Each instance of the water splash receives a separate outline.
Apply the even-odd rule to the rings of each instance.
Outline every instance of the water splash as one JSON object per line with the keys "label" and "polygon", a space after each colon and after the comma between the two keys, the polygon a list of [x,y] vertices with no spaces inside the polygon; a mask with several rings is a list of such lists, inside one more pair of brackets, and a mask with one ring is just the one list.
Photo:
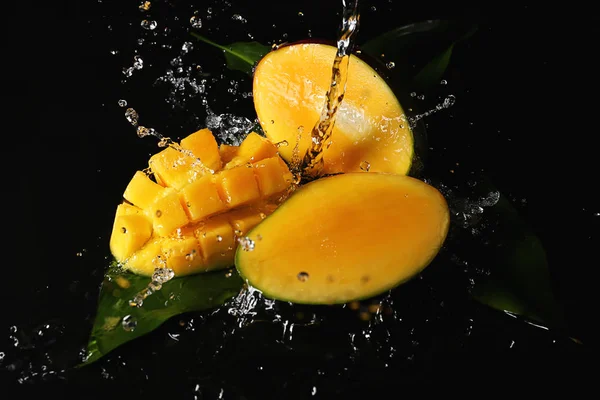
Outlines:
{"label": "water splash", "polygon": [[[163,285],[167,282],[174,278],[175,274],[173,270],[165,267],[166,266],[156,267],[153,273],[151,281],[148,286],[135,295],[133,299],[128,303],[133,307],[142,307],[145,300],[146,299],[157,291],[161,290]],[[159,255],[159,263],[166,264]]]}
{"label": "water splash", "polygon": [[221,142],[231,145],[234,145],[238,146],[246,135],[255,127],[257,123],[256,121],[252,121],[245,117],[226,113],[217,115],[208,108],[207,109],[206,125]]}
{"label": "water splash", "polygon": [[[446,96],[442,103],[438,103],[434,108],[427,111],[423,113],[412,116],[408,118],[411,128],[415,128],[418,121],[435,113],[448,108],[452,107],[455,103],[456,99],[454,95],[451,94]],[[424,95],[423,97],[420,99],[424,99]]]}

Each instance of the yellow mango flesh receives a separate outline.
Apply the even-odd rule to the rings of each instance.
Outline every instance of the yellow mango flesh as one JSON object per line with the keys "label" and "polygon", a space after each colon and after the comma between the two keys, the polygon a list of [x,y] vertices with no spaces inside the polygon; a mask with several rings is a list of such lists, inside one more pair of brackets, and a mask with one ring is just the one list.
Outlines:
{"label": "yellow mango flesh", "polygon": [[[238,166],[234,165],[227,169],[220,169],[225,163],[221,158],[221,149],[213,138],[207,138],[206,131],[212,136],[209,130],[201,130],[181,140],[180,145],[185,150],[196,151],[204,156],[210,167],[218,169],[213,173],[205,170],[201,173],[195,173],[193,161],[197,159],[195,153],[180,152],[172,148],[166,149],[153,156],[150,160],[167,160],[166,154],[173,160],[185,160],[174,164],[155,162],[150,162],[151,172],[137,171],[127,186],[123,196],[126,201],[117,206],[110,242],[111,253],[124,267],[137,274],[150,276],[158,266],[174,269],[176,277],[233,266],[238,240],[277,208],[279,197],[288,190],[292,181],[292,175],[287,166],[277,154],[271,151],[277,148],[266,139],[255,134],[249,136],[239,146],[229,146],[223,150],[232,157],[243,155],[245,162]],[[176,169],[164,168],[168,165],[176,165]],[[173,156],[165,150],[170,150],[178,154]]]}
{"label": "yellow mango flesh", "polygon": [[230,168],[248,163],[252,163],[259,160],[276,156],[278,151],[276,146],[270,141],[254,132],[251,132],[243,141],[240,145],[238,150],[230,162],[227,163],[225,168]]}
{"label": "yellow mango flesh", "polygon": [[256,244],[251,252],[239,247],[236,252],[236,266],[241,275],[253,286],[272,298],[296,303],[315,304],[333,304],[368,298],[384,292],[412,278],[430,264],[445,241],[450,221],[448,206],[443,196],[432,186],[409,176],[377,173],[348,173],[318,179],[299,188],[271,215],[246,235]]}
{"label": "yellow mango flesh", "polygon": [[156,179],[160,184],[180,190],[181,189],[198,178],[212,171],[218,171],[222,164],[218,145],[212,133],[207,128],[196,132],[188,136],[180,141],[180,149],[168,147],[151,157],[149,161],[149,165]]}
{"label": "yellow mango flesh", "polygon": [[[325,174],[344,172],[360,172],[368,162],[370,172],[385,172],[397,174],[408,174],[412,163],[414,150],[413,136],[401,105],[385,81],[367,64],[355,56],[350,56],[345,96],[336,115],[336,122],[331,137],[331,144],[323,153]],[[279,154],[290,163],[299,132],[303,132],[299,143],[299,154],[304,156],[311,141],[311,131],[319,119],[331,81],[331,70],[337,48],[328,45],[312,43],[304,43],[285,46],[267,54],[256,67],[253,80],[253,100],[259,121],[267,137],[274,143],[286,140],[289,145],[279,149]]]}

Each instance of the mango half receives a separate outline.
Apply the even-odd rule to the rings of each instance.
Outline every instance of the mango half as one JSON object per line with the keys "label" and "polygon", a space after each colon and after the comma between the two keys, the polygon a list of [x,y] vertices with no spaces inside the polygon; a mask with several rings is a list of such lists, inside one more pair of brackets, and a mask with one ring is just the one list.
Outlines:
{"label": "mango half", "polygon": [[117,207],[110,240],[110,250],[115,259],[126,269],[140,275],[151,276],[156,268],[171,268],[177,277],[224,268],[233,267],[235,250],[247,232],[270,214],[279,204],[290,187],[293,177],[287,166],[277,153],[277,147],[267,139],[252,131],[239,146],[218,146],[210,130],[202,129],[182,139],[178,146],[168,147],[149,158],[148,170],[136,171],[123,193],[123,201]]}
{"label": "mango half", "polygon": [[[412,132],[403,109],[391,89],[380,75],[365,62],[353,54],[349,60],[346,91],[336,115],[336,123],[323,154],[324,163],[323,174],[350,172],[361,172],[367,165],[370,172],[384,172],[404,175],[409,173],[414,155],[414,141]],[[274,142],[286,141],[289,145],[280,149],[280,154],[287,162],[291,162],[295,145],[300,134],[298,153],[303,158],[311,141],[311,131],[319,119],[331,82],[332,66],[336,53],[336,47],[315,43],[299,43],[282,47],[270,52],[258,63],[253,76],[253,101],[260,124],[266,136]]]}
{"label": "mango half", "polygon": [[239,273],[254,287],[263,292],[265,296],[294,303],[315,304],[335,304],[368,298],[382,293],[412,278],[430,264],[442,246],[448,233],[450,217],[446,200],[438,190],[422,181],[408,176],[378,173],[348,173],[318,179],[299,188],[272,214],[250,231],[247,237],[255,243],[252,250],[237,248],[235,262]]}

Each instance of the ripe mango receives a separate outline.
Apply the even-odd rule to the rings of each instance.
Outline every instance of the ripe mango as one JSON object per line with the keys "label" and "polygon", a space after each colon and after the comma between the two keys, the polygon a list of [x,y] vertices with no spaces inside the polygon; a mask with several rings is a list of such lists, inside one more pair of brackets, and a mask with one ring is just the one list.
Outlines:
{"label": "ripe mango", "polygon": [[378,173],[348,173],[321,178],[301,186],[273,213],[249,232],[246,236],[255,243],[252,252],[240,247],[236,250],[235,264],[240,275],[267,297],[295,303],[316,304],[345,303],[378,295],[410,279],[427,267],[443,245],[449,228],[450,216],[446,201],[438,190],[420,180],[408,176]]}
{"label": "ripe mango", "polygon": [[[210,130],[202,129],[181,140],[180,145],[167,148],[149,158],[149,171],[137,171],[124,191],[123,197],[125,201],[117,206],[109,247],[115,259],[128,269],[137,274],[150,276],[156,267],[167,267],[174,270],[176,277],[233,266],[235,250],[239,239],[260,222],[276,208],[281,196],[286,193],[292,182],[292,174],[277,153],[277,148],[267,139],[255,133],[250,134],[239,146],[218,146]],[[228,157],[227,163],[221,157],[222,153]]]}
{"label": "ripe mango", "polygon": [[[362,171],[365,165],[369,165],[369,171],[399,174],[409,174],[414,156],[414,144],[413,133],[403,109],[393,92],[382,77],[366,63],[353,54],[349,60],[345,95],[336,115],[336,121],[330,139],[323,152],[323,174],[330,174]],[[267,137],[274,143],[286,141],[289,145],[278,150],[284,161],[291,162],[297,138],[300,134],[298,153],[301,159],[311,143],[311,131],[319,120],[331,82],[332,66],[337,49],[330,45],[315,43],[298,43],[280,47],[264,56],[256,67],[253,78],[253,102],[261,126]]]}

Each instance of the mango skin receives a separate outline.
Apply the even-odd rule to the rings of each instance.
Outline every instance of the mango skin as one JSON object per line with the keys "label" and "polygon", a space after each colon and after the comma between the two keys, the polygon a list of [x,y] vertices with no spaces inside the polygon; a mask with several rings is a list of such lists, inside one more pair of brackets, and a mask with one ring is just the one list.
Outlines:
{"label": "mango skin", "polygon": [[348,173],[318,179],[299,188],[272,214],[251,230],[248,236],[256,244],[251,252],[239,247],[236,251],[235,265],[239,273],[248,283],[269,298],[303,304],[340,304],[373,297],[408,281],[428,266],[443,245],[449,229],[450,217],[446,200],[438,190],[422,181],[408,176],[378,173]]}

